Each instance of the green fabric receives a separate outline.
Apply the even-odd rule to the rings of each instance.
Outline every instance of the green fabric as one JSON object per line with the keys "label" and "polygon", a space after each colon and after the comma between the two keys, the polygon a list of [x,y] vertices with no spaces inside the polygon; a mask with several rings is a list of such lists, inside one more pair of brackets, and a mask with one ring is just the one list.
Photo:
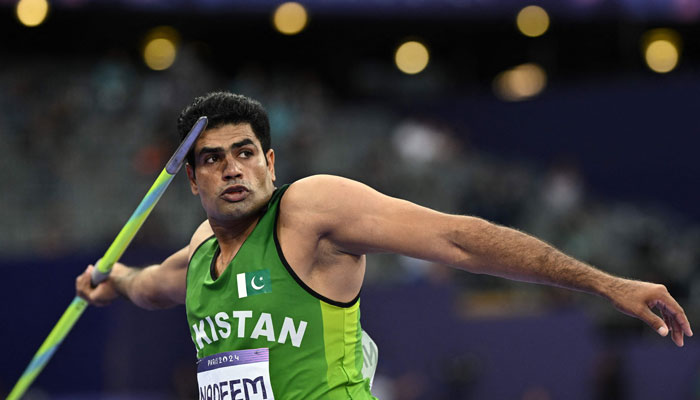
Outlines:
{"label": "green fabric", "polygon": [[219,248],[215,237],[208,238],[195,252],[189,265],[187,276],[186,310],[191,335],[199,359],[223,352],[266,347],[270,349],[270,377],[275,399],[373,399],[369,387],[369,380],[361,375],[362,357],[359,299],[347,304],[336,303],[313,292],[298,280],[286,263],[276,240],[276,227],[280,200],[287,186],[283,186],[274,193],[263,216],[219,279],[212,279],[210,268]]}

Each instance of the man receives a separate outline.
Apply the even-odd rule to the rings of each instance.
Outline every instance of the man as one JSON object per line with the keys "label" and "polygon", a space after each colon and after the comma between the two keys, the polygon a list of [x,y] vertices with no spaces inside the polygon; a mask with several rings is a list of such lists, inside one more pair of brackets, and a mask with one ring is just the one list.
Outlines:
{"label": "man", "polygon": [[[664,337],[669,333],[676,344],[682,347],[684,336],[693,334],[683,310],[662,285],[613,277],[561,253],[545,243],[526,234],[473,217],[443,214],[399,199],[388,197],[358,182],[334,176],[312,176],[275,189],[275,152],[270,148],[269,121],[260,103],[239,95],[219,92],[200,97],[183,110],[177,125],[182,137],[200,115],[209,116],[209,126],[195,143],[186,167],[192,193],[199,196],[207,218],[194,233],[189,245],[158,264],[140,270],[116,263],[109,279],[94,289],[90,287],[91,265],[75,281],[78,294],[94,304],[105,305],[121,294],[143,308],[158,309],[185,303],[192,339],[197,350],[200,398],[240,397],[299,399],[323,398],[370,399],[369,378],[363,374],[362,332],[359,319],[359,294],[365,271],[365,253],[392,252],[445,264],[468,271],[584,291],[606,297],[618,310],[642,320]],[[651,311],[659,308],[663,319]]]}

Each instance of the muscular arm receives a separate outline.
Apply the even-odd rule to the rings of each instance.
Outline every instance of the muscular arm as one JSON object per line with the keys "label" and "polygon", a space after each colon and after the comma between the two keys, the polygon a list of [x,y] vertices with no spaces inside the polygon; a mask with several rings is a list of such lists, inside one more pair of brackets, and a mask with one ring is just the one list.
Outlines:
{"label": "muscular arm", "polygon": [[143,268],[130,267],[120,263],[115,263],[108,279],[93,289],[90,285],[90,277],[94,266],[90,265],[76,280],[76,290],[79,295],[95,305],[102,306],[111,303],[116,297],[123,296],[140,307],[151,310],[168,308],[185,302],[185,277],[188,258],[188,246],[171,255],[161,263]]}
{"label": "muscular arm", "polygon": [[122,296],[139,306],[148,310],[169,308],[180,304],[184,304],[186,291],[186,275],[188,262],[197,246],[211,234],[211,228],[206,220],[197,230],[193,236],[190,245],[174,253],[161,263],[142,268],[130,267],[120,263],[115,263],[108,279],[93,289],[90,284],[90,277],[94,266],[90,265],[81,275],[76,278],[76,288],[77,294],[95,305],[102,306],[111,303],[115,298]]}
{"label": "muscular arm", "polygon": [[[683,335],[693,335],[683,310],[669,294],[665,286],[615,277],[566,255],[540,240],[516,230],[494,224],[479,218],[444,214],[398,199],[383,195],[360,183],[332,176],[314,176],[298,182],[289,189],[289,204],[304,199],[307,206],[305,220],[312,224],[320,237],[329,239],[339,251],[357,255],[375,252],[392,252],[445,264],[474,273],[487,274],[515,280],[540,283],[596,294],[609,299],[618,310],[641,319],[664,337],[671,329],[674,342],[679,346],[683,344]],[[650,310],[655,307],[660,309],[663,320]]]}

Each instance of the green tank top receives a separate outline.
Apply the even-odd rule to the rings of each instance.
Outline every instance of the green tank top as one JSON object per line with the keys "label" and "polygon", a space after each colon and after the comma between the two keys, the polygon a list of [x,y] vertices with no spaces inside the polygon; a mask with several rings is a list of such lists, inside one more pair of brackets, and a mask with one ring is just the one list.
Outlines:
{"label": "green tank top", "polygon": [[360,324],[359,296],[349,303],[339,303],[326,298],[315,292],[301,281],[288,264],[281,250],[276,231],[280,200],[288,184],[274,192],[263,215],[232,261],[217,279],[213,279],[211,272],[220,250],[216,238],[212,236],[201,244],[192,256],[187,273],[186,310],[191,336],[196,348],[198,359],[232,351],[269,348],[269,377],[274,397],[280,399],[374,399],[370,392],[369,378],[362,375],[364,359],[362,344],[363,334]]}

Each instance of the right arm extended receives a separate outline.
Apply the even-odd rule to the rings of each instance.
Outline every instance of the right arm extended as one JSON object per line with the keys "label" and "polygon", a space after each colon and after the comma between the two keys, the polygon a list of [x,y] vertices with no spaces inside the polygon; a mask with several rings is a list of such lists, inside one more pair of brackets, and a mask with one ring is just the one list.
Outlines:
{"label": "right arm extended", "polygon": [[168,308],[185,303],[187,265],[195,249],[213,233],[207,220],[203,222],[194,234],[189,245],[174,253],[161,263],[142,268],[129,267],[120,263],[115,263],[107,280],[92,288],[89,282],[94,265],[89,265],[83,273],[76,278],[76,293],[93,305],[102,306],[110,304],[116,297],[123,296],[140,307],[151,310]]}

